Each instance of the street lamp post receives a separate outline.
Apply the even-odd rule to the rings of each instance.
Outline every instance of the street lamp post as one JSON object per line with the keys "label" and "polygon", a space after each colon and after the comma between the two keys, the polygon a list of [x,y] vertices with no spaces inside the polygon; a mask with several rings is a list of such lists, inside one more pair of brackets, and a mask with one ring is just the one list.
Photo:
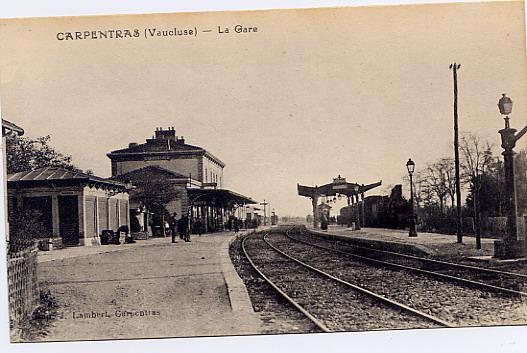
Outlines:
{"label": "street lamp post", "polygon": [[410,203],[411,209],[410,207],[409,224],[409,237],[417,237],[416,226],[416,216],[414,210],[413,176],[413,175],[415,168],[415,163],[410,159],[409,159],[406,164],[406,165],[410,180]]}
{"label": "street lamp post", "polygon": [[509,119],[509,115],[512,111],[513,101],[504,93],[498,103],[498,107],[501,114],[504,115],[505,127],[504,129],[499,130],[502,142],[501,147],[505,150],[501,153],[504,157],[505,185],[505,207],[507,215],[507,229],[506,234],[502,242],[497,241],[495,244],[495,256],[503,258],[510,258],[521,257],[525,252],[518,237],[517,222],[517,211],[514,168],[514,153],[513,149],[516,143],[527,131],[527,126],[517,133],[515,129],[510,127]]}

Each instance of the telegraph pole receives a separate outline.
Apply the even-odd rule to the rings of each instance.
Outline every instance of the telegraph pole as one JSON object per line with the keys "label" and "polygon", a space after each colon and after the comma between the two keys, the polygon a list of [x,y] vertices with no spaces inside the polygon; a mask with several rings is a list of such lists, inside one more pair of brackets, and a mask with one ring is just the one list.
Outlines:
{"label": "telegraph pole", "polygon": [[263,205],[264,209],[264,226],[268,225],[267,224],[266,210],[266,206],[269,204],[265,201],[265,198],[263,203],[260,203],[260,205]]}
{"label": "telegraph pole", "polygon": [[456,194],[457,216],[457,242],[462,244],[462,216],[461,201],[460,178],[460,170],[459,149],[458,116],[458,98],[457,75],[457,71],[461,65],[456,63],[452,63],[449,68],[453,70],[454,96],[454,146],[455,172]]}

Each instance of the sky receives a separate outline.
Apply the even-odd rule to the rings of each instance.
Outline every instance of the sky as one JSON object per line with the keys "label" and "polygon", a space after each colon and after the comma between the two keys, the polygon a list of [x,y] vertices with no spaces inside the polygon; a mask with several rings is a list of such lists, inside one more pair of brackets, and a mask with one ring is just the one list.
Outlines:
{"label": "sky", "polygon": [[[28,137],[51,135],[55,149],[70,155],[77,166],[104,177],[110,176],[110,162],[105,153],[150,138],[157,127],[175,126],[177,135],[185,137],[187,143],[203,147],[225,162],[225,187],[261,201],[266,198],[279,215],[307,215],[311,210],[310,200],[297,195],[296,184],[319,185],[327,183],[340,174],[350,182],[371,183],[382,180],[384,186],[368,194],[388,193],[391,186],[402,182],[408,158],[415,160],[417,170],[440,158],[452,156],[452,73],[448,66],[455,61],[462,65],[459,71],[459,109],[460,131],[474,133],[491,142],[499,152],[499,130],[504,124],[495,105],[504,91],[515,101],[510,125],[521,129],[527,122],[524,14],[522,2],[454,4],[216,13],[4,20],[0,45],[1,56],[0,89],[2,117],[23,126]],[[56,36],[58,32],[111,29],[139,29],[143,35],[145,28],[168,29],[198,28],[198,36],[178,37],[59,41]],[[235,24],[259,28],[257,33],[231,33]],[[230,34],[218,34],[218,27],[232,29]],[[520,141],[518,149],[527,147],[527,141]]]}

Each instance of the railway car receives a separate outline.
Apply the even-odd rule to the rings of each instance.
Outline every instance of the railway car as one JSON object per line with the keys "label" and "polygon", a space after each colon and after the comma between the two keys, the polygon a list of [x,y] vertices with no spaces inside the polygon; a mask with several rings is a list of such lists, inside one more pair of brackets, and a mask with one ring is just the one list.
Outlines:
{"label": "railway car", "polygon": [[348,226],[357,220],[357,209],[361,212],[364,207],[364,214],[360,214],[361,225],[368,227],[403,229],[408,226],[408,216],[410,209],[410,205],[408,201],[402,197],[402,190],[401,185],[396,185],[392,190],[390,196],[383,196],[377,195],[365,197],[364,201],[360,202],[358,207],[354,205],[347,206],[340,209],[339,224]]}

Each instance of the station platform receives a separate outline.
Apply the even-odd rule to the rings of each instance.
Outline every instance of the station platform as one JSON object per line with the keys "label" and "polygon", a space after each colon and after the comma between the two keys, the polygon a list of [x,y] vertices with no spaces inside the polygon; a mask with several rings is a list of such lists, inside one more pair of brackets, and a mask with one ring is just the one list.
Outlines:
{"label": "station platform", "polygon": [[152,237],[147,240],[139,240],[134,243],[116,245],[112,244],[108,245],[80,246],[75,246],[56,248],[50,251],[39,251],[38,254],[37,261],[40,263],[59,260],[89,256],[93,255],[110,253],[131,250],[139,247],[148,246],[154,246],[165,243],[170,240],[170,237]]}
{"label": "station platform", "polygon": [[324,231],[310,227],[307,229],[320,235],[343,237],[351,240],[359,245],[371,246],[397,252],[410,253],[417,255],[425,255],[443,257],[450,257],[483,258],[492,257],[494,252],[494,242],[497,238],[481,238],[482,249],[476,249],[475,237],[471,236],[464,236],[461,244],[457,243],[457,239],[456,235],[433,233],[419,232],[417,237],[408,237],[408,230],[399,230],[379,228],[363,228],[356,230],[346,227],[330,225],[327,231]]}
{"label": "station platform", "polygon": [[41,339],[46,341],[178,337],[258,334],[262,331],[260,317],[254,311],[248,294],[229,257],[229,244],[234,238],[234,232],[220,232],[198,236],[193,234],[191,243],[179,240],[174,245],[169,237],[143,240],[133,244],[69,248],[44,252],[39,255],[39,279],[42,289],[49,289],[56,298],[59,305],[57,318],[52,324],[47,335]]}

